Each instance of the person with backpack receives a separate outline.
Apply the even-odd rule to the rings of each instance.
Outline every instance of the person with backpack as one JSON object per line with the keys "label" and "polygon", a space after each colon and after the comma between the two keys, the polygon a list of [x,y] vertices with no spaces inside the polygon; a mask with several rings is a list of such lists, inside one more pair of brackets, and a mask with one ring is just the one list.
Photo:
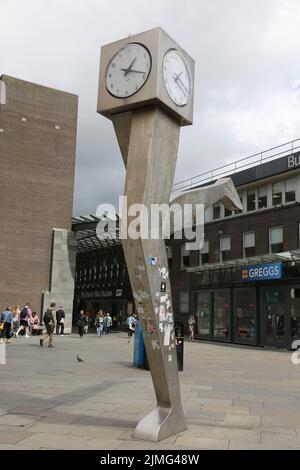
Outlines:
{"label": "person with backpack", "polygon": [[29,303],[26,303],[24,307],[21,309],[20,316],[20,326],[16,333],[16,337],[18,338],[20,331],[24,331],[25,335],[26,339],[27,338],[29,337],[28,330],[29,323],[28,322],[31,317],[32,312]]}
{"label": "person with backpack", "polygon": [[44,339],[45,341],[48,337],[49,338],[48,343],[48,347],[54,347],[53,342],[53,336],[55,328],[56,322],[56,311],[55,309],[56,305],[53,301],[53,303],[51,303],[50,308],[46,310],[43,317],[43,321],[46,329],[46,333],[44,333],[42,338],[40,340],[40,346],[43,347]]}
{"label": "person with backpack", "polygon": [[62,306],[60,306],[58,310],[56,312],[56,334],[59,335],[64,336],[64,327],[65,317],[65,313]]}

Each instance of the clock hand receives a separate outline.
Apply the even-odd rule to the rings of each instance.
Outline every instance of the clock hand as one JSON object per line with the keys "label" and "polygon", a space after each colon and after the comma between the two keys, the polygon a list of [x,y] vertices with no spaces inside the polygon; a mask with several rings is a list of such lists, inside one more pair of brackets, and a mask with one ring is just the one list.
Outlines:
{"label": "clock hand", "polygon": [[130,72],[132,67],[134,63],[137,58],[137,55],[131,62],[128,68],[126,69],[122,69],[120,70],[124,71],[124,76],[125,76]]}
{"label": "clock hand", "polygon": [[182,81],[180,77],[182,73],[181,71],[180,74],[177,75],[175,72],[174,76],[175,75],[174,79],[177,85],[178,83],[179,82],[187,94],[188,96],[189,94],[189,92]]}
{"label": "clock hand", "polygon": [[131,69],[130,70],[126,69],[120,69],[123,71],[128,73],[130,72],[135,73],[146,74],[146,72],[142,71],[135,70]]}

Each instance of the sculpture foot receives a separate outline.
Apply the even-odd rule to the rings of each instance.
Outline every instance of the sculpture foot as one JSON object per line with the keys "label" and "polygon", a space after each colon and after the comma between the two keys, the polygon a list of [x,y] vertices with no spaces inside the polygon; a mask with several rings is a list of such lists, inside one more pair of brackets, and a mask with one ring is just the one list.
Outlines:
{"label": "sculpture foot", "polygon": [[156,408],[139,422],[132,436],[137,439],[153,441],[158,441],[178,433],[187,429],[185,418],[182,411],[178,412],[178,410],[173,411],[169,408],[157,406]]}

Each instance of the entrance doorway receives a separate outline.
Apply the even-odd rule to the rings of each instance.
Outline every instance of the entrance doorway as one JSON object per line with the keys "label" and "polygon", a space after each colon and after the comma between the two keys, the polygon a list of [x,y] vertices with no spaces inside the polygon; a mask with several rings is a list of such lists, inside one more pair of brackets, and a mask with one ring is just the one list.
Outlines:
{"label": "entrance doorway", "polygon": [[288,289],[281,287],[271,287],[263,289],[263,316],[262,320],[263,322],[264,344],[275,347],[282,348],[287,347],[288,343],[288,320],[287,316],[288,310],[288,299],[287,297]]}

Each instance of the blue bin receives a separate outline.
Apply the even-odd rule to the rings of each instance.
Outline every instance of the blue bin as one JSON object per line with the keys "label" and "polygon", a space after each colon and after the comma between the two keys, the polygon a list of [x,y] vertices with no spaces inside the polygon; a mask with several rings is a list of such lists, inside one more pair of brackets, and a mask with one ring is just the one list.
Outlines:
{"label": "blue bin", "polygon": [[134,338],[134,354],[133,363],[134,367],[142,368],[144,364],[145,356],[145,348],[143,336],[142,329],[140,325],[137,325],[135,329]]}

